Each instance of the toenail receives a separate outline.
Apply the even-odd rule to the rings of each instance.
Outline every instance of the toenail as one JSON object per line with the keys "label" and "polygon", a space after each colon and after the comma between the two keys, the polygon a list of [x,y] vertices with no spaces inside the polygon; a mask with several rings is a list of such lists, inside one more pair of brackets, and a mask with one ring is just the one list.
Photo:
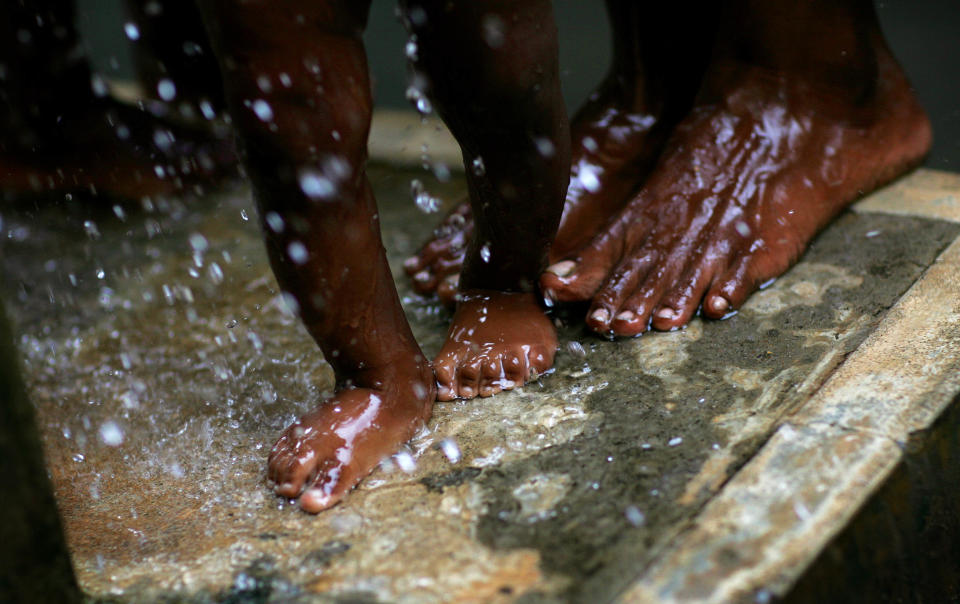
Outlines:
{"label": "toenail", "polygon": [[457,287],[459,280],[459,274],[455,274],[447,277],[445,280],[448,285],[452,287]]}
{"label": "toenail", "polygon": [[560,277],[566,277],[572,273],[576,266],[576,262],[567,260],[556,263],[547,268],[546,271],[554,274]]}
{"label": "toenail", "polygon": [[631,311],[627,310],[628,311],[623,311],[616,315],[616,319],[620,321],[624,321],[626,322],[633,321],[636,317],[635,313]]}
{"label": "toenail", "polygon": [[421,282],[425,282],[429,281],[431,277],[428,271],[424,270],[417,273],[414,277],[415,280]]}
{"label": "toenail", "polygon": [[728,310],[730,306],[728,301],[724,298],[720,296],[715,296],[710,302],[711,310],[718,314],[724,313]]}
{"label": "toenail", "polygon": [[675,319],[679,314],[673,309],[668,307],[664,307],[656,312],[656,316],[659,318],[668,320]]}
{"label": "toenail", "polygon": [[610,315],[606,309],[601,308],[594,311],[591,315],[591,319],[597,322],[604,324],[608,322]]}
{"label": "toenail", "polygon": [[409,269],[413,269],[417,267],[419,263],[419,259],[416,257],[409,257],[403,263],[405,268]]}

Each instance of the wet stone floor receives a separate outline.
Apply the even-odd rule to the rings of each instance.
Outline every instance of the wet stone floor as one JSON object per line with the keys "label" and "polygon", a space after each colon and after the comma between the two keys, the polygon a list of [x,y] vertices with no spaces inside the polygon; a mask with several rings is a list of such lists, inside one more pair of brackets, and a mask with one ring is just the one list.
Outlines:
{"label": "wet stone floor", "polygon": [[[388,460],[340,505],[317,516],[306,515],[266,489],[265,455],[282,428],[331,392],[333,374],[296,318],[287,310],[266,262],[247,188],[239,186],[197,198],[122,206],[43,200],[4,210],[1,223],[7,312],[18,326],[19,344],[73,558],[82,589],[94,599],[126,601],[526,601],[605,601],[623,590],[693,518],[714,492],[756,451],[784,415],[806,400],[953,238],[958,225],[916,218],[846,213],[818,238],[801,263],[724,322],[694,320],[685,330],[611,342],[589,334],[568,314],[555,371],[524,389],[486,399],[438,403],[430,424],[408,445],[417,467],[408,472]],[[411,178],[423,179],[432,194],[454,201],[463,193],[462,179],[437,184],[419,171],[374,167],[371,175],[381,206],[385,240],[413,329],[428,354],[438,351],[449,315],[435,302],[410,293],[399,264],[429,232],[438,215],[424,215],[409,195]]]}

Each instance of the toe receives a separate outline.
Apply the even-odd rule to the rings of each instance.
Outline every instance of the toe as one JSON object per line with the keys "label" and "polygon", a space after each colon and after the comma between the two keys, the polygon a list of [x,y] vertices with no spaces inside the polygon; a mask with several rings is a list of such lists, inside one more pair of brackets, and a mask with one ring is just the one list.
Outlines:
{"label": "toe", "polygon": [[734,262],[732,266],[711,285],[703,303],[703,314],[711,318],[720,319],[740,308],[748,296],[759,288],[760,284],[783,273],[791,265],[790,258],[776,259],[761,253],[743,255]]}
{"label": "toe", "polygon": [[715,267],[710,265],[700,265],[690,271],[678,281],[677,287],[667,293],[659,303],[652,317],[652,326],[659,330],[669,330],[678,328],[688,323],[695,313],[708,287],[713,280],[716,273]]}
{"label": "toe", "polygon": [[624,239],[624,230],[620,225],[620,221],[612,222],[609,230],[597,236],[575,259],[558,262],[550,266],[541,276],[541,285],[546,295],[552,299],[562,302],[584,301],[590,298],[598,291],[610,272],[622,257],[626,247]]}
{"label": "toe", "polygon": [[478,393],[481,371],[481,362],[479,358],[473,358],[462,364],[459,369],[457,374],[458,392],[459,396],[464,399],[474,398]]}
{"label": "toe", "polygon": [[[641,253],[622,262],[606,281],[603,286],[594,297],[586,321],[590,328],[600,333],[607,333],[614,329],[614,324],[622,322],[616,318],[623,312],[626,300],[636,289],[642,278],[646,276],[657,259],[657,255],[653,251]],[[627,307],[625,308],[637,312],[636,308]],[[646,323],[646,316],[641,319]]]}
{"label": "toe", "polygon": [[451,306],[455,304],[459,285],[459,273],[448,276],[441,281],[437,288],[437,295],[440,301],[447,306]]}
{"label": "toe", "polygon": [[479,390],[480,397],[488,397],[500,392],[503,379],[503,371],[501,358],[501,354],[496,354],[482,363]]}
{"label": "toe", "polygon": [[521,351],[512,351],[505,356],[503,363],[503,367],[505,378],[512,387],[523,385],[529,372],[529,367],[526,353]]}
{"label": "toe", "polygon": [[433,365],[437,383],[437,398],[441,401],[447,401],[454,400],[458,395],[455,382],[456,374],[456,369],[455,358],[449,354],[442,354],[435,359]]}
{"label": "toe", "polygon": [[332,506],[341,500],[346,493],[356,483],[357,479],[349,465],[344,465],[333,459],[325,459],[319,466],[317,475],[308,488],[304,490],[298,501],[299,506],[305,511],[311,513],[317,513]]}

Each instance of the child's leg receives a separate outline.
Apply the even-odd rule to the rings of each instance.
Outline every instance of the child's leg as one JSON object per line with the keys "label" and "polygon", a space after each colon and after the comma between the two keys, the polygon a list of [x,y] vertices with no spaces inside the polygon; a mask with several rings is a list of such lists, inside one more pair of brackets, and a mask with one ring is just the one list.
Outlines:
{"label": "child's leg", "polygon": [[419,48],[416,67],[425,76],[438,111],[460,143],[464,157],[475,228],[460,282],[461,297],[446,344],[435,361],[441,399],[487,395],[518,384],[551,366],[556,345],[555,330],[538,305],[535,284],[542,269],[560,217],[569,169],[569,133],[558,77],[556,34],[550,0],[517,1],[513,0],[409,0],[402,3]]}
{"label": "child's leg", "polygon": [[334,369],[337,380],[336,394],[288,428],[270,454],[268,475],[282,496],[299,497],[304,510],[315,512],[332,505],[383,459],[414,434],[429,416],[435,394],[433,376],[408,327],[391,276],[380,237],[376,205],[365,173],[366,143],[371,117],[371,92],[362,37],[370,1],[353,0],[275,0],[271,1],[203,0],[202,5],[223,72],[228,105],[244,150],[244,161],[253,183],[272,267],[281,286],[297,301],[301,318]]}

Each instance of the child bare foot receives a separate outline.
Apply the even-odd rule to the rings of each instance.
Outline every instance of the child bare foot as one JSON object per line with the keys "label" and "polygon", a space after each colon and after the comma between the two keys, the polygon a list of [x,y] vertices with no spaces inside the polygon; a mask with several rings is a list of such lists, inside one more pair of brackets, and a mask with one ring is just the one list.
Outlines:
{"label": "child bare foot", "polygon": [[462,293],[444,346],[434,361],[438,390],[438,399],[445,401],[460,398],[487,397],[502,391],[519,387],[552,367],[557,344],[556,330],[549,318],[545,316],[534,294],[473,291]]}
{"label": "child bare foot", "polygon": [[[551,367],[556,346],[555,328],[543,312],[534,291],[560,217],[569,169],[569,133],[559,85],[555,28],[550,0],[492,0],[487,2],[412,0],[401,2],[420,49],[414,66],[428,80],[435,106],[464,150],[464,166],[482,165],[484,169],[467,171],[474,234],[464,253],[462,292],[446,342],[434,362],[441,399],[483,397],[520,385]],[[497,32],[491,44],[490,23]]]}
{"label": "child bare foot", "polygon": [[396,452],[397,446],[413,437],[429,418],[436,392],[431,371],[425,360],[410,367],[415,371],[411,376],[392,370],[377,380],[382,385],[377,388],[356,387],[344,389],[287,428],[272,449],[268,461],[268,478],[275,486],[276,493],[287,498],[299,498],[299,505],[304,511],[315,513],[334,505],[385,458]]}
{"label": "child bare foot", "polygon": [[[800,9],[787,21],[763,20],[765,8],[749,7],[762,18],[737,20],[759,24],[761,31],[727,30],[729,36],[736,34],[743,54],[744,38],[763,42],[765,64],[730,59],[722,52],[712,67],[694,110],[675,131],[655,169],[638,195],[592,241],[569,260],[550,268],[542,278],[543,287],[559,301],[592,300],[586,323],[597,332],[633,336],[649,328],[674,329],[687,323],[700,306],[707,317],[720,318],[739,307],[761,284],[781,274],[799,258],[813,236],[851,201],[918,164],[930,146],[930,127],[901,70],[882,42],[869,6],[855,0],[838,5]],[[798,39],[821,45],[819,51],[801,46]],[[858,40],[864,42],[848,52],[845,45]]]}

